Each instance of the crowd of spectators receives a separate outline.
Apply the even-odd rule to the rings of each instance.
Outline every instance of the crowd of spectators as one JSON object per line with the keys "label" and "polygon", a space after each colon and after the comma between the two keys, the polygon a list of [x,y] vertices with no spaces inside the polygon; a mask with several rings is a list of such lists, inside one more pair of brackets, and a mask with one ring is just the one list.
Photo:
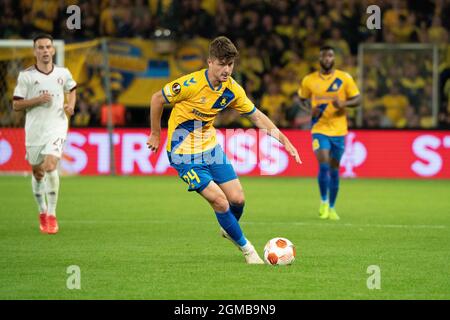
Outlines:
{"label": "crowd of spectators", "polygon": [[[358,125],[371,128],[450,128],[450,48],[449,41],[450,19],[450,0],[425,0],[417,1],[395,0],[388,1],[342,0],[202,0],[106,0],[98,1],[40,0],[2,0],[0,7],[3,16],[0,22],[0,38],[29,38],[34,32],[46,32],[70,42],[89,40],[101,36],[154,38],[158,30],[170,30],[170,37],[177,39],[187,39],[198,37],[212,38],[218,35],[226,35],[234,41],[240,53],[235,69],[234,77],[245,89],[249,97],[281,127],[292,128],[309,128],[309,113],[301,108],[296,92],[303,76],[318,68],[318,48],[327,43],[335,48],[336,66],[358,79],[357,54],[359,43],[433,43],[439,46],[439,86],[437,90],[439,109],[437,115],[432,112],[433,85],[432,56],[421,57],[410,53],[400,52],[388,59],[378,52],[374,52],[365,66],[363,116],[358,118],[358,112],[349,112],[349,123],[352,128]],[[73,124],[81,126],[101,124],[101,106],[92,106],[81,100]],[[82,13],[82,26],[80,30],[70,30],[65,27],[68,14],[63,9],[72,4],[78,4]],[[369,30],[366,25],[367,18],[366,7],[376,3],[382,11],[382,30]],[[217,125],[222,127],[249,126],[249,122],[230,110],[225,110],[217,120]],[[125,117],[124,125],[134,125],[127,121],[133,117]]]}

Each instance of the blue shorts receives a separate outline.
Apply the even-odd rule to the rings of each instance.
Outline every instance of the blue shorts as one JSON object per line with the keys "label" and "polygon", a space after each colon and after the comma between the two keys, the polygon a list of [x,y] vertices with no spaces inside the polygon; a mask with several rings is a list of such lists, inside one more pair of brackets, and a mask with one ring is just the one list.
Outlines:
{"label": "blue shorts", "polygon": [[330,158],[336,159],[339,163],[344,153],[345,147],[345,136],[329,136],[322,134],[314,133],[312,134],[313,144],[312,142],[314,152],[318,150],[323,149],[330,150]]}
{"label": "blue shorts", "polygon": [[212,180],[217,184],[221,184],[238,178],[234,170],[234,169],[220,145],[216,145],[215,147],[205,152],[193,155],[187,154],[172,154],[168,152],[169,161],[171,166],[177,170],[179,177],[185,181],[189,186],[187,191],[195,191],[200,192],[204,190]]}

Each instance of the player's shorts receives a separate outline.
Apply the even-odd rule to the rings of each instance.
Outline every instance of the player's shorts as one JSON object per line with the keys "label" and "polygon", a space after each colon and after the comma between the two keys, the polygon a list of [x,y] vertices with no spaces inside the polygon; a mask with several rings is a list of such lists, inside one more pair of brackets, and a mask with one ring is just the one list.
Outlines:
{"label": "player's shorts", "polygon": [[25,157],[29,164],[33,166],[41,164],[43,162],[46,155],[52,155],[60,159],[62,155],[63,147],[66,139],[60,138],[55,138],[50,140],[50,142],[44,145],[38,146],[26,146],[26,157]]}
{"label": "player's shorts", "polygon": [[328,136],[323,134],[313,133],[312,136],[313,141],[312,143],[314,152],[318,150],[323,149],[330,150],[330,158],[340,161],[344,153],[345,149],[345,136]]}
{"label": "player's shorts", "polygon": [[184,154],[184,155],[168,153],[169,161],[172,167],[176,169],[180,178],[184,180],[188,185],[188,191],[195,191],[200,192],[204,190],[212,180],[217,184],[221,184],[238,178],[234,170],[234,169],[220,145],[216,145],[215,147],[205,152],[193,155]]}

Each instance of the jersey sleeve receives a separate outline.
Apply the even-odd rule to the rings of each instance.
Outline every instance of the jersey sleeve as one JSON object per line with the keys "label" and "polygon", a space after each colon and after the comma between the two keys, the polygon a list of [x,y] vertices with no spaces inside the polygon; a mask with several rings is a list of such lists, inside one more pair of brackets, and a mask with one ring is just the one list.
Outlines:
{"label": "jersey sleeve", "polygon": [[67,74],[66,75],[66,79],[64,87],[64,91],[67,93],[72,91],[77,88],[77,84],[73,78],[71,73],[67,68],[66,70]]}
{"label": "jersey sleeve", "polygon": [[303,78],[301,85],[298,91],[298,94],[300,98],[305,99],[310,99],[311,97],[311,90],[309,89],[308,82],[308,78],[307,76]]}
{"label": "jersey sleeve", "polygon": [[198,82],[192,74],[186,75],[179,78],[168,83],[163,87],[162,92],[164,98],[167,103],[172,105],[181,101],[189,99],[196,91],[196,85]]}
{"label": "jersey sleeve", "polygon": [[355,82],[351,76],[349,75],[347,75],[346,82],[346,94],[347,98],[352,98],[357,96],[361,93],[360,92]]}
{"label": "jersey sleeve", "polygon": [[253,114],[256,110],[256,108],[254,104],[247,96],[244,90],[238,83],[233,80],[233,91],[235,95],[235,98],[230,105],[230,107],[236,110],[242,115],[249,115]]}
{"label": "jersey sleeve", "polygon": [[14,100],[18,100],[27,98],[28,87],[28,83],[27,76],[22,72],[20,72],[18,77],[17,84],[14,90],[13,97]]}

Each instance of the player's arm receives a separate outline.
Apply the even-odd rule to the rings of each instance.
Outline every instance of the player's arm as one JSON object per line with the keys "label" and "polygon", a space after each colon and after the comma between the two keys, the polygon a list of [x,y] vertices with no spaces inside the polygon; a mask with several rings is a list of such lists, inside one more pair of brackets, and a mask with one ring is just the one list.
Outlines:
{"label": "player's arm", "polygon": [[66,113],[70,115],[70,116],[74,114],[75,105],[76,101],[76,89],[73,89],[73,90],[66,94],[67,103],[65,104],[64,105],[64,109]]}
{"label": "player's arm", "polygon": [[18,111],[24,111],[27,109],[44,104],[51,101],[51,95],[47,93],[44,93],[37,97],[27,99],[29,89],[30,85],[30,79],[24,72],[20,72],[18,76],[17,84],[14,90],[13,97],[13,110]]}
{"label": "player's arm", "polygon": [[311,103],[310,99],[299,97],[300,103],[300,108],[308,112],[311,112]]}
{"label": "player's arm", "polygon": [[319,114],[316,113],[320,113],[320,110],[316,108],[312,108],[311,98],[312,96],[312,92],[310,88],[309,87],[309,83],[310,81],[308,76],[306,76],[302,81],[301,85],[297,93],[299,97],[300,101],[300,108],[311,114],[314,118],[315,117]]}
{"label": "player's arm", "polygon": [[66,99],[67,103],[64,104],[64,111],[71,117],[74,113],[75,106],[76,102],[76,92],[77,84],[72,75],[69,69],[65,69],[66,75],[66,82],[65,80],[64,90],[66,94]]}
{"label": "player's arm", "polygon": [[39,96],[34,98],[28,99],[24,99],[20,97],[15,96],[13,99],[13,110],[16,111],[24,111],[27,109],[32,108],[36,106],[42,105],[51,101],[51,95],[47,93],[44,93]]}
{"label": "player's arm", "polygon": [[347,108],[345,107],[353,108],[359,106],[361,102],[361,95],[357,95],[357,96],[351,98],[347,100],[340,100],[336,98],[333,102],[333,104],[336,108],[340,109]]}
{"label": "player's arm", "polygon": [[248,98],[245,93],[245,92],[241,86],[234,82],[233,83],[234,87],[236,96],[236,100],[229,106],[237,110],[240,114],[248,117],[253,123],[257,127],[261,129],[266,131],[266,133],[278,140],[283,145],[290,155],[294,157],[297,163],[302,163],[298,153],[296,149],[289,140],[264,113],[257,109],[254,105]]}
{"label": "player's arm", "polygon": [[261,129],[266,131],[268,134],[276,139],[282,144],[283,144],[286,150],[290,155],[294,157],[297,163],[302,163],[300,157],[296,148],[292,144],[289,140],[276,126],[265,114],[260,111],[261,110],[255,109],[257,110],[247,117],[252,121],[254,125]]}
{"label": "player's arm", "polygon": [[150,110],[150,121],[151,133],[149,137],[147,142],[148,148],[155,152],[158,150],[160,143],[161,121],[164,105],[166,101],[161,91],[157,91],[159,92],[154,93],[151,99]]}
{"label": "player's arm", "polygon": [[151,133],[147,142],[148,148],[155,152],[157,151],[160,145],[161,120],[163,109],[165,104],[174,106],[177,103],[190,98],[196,91],[196,85],[180,85],[186,82],[194,80],[194,74],[188,74],[173,81],[167,84],[159,91],[153,94],[150,105],[150,119]]}
{"label": "player's arm", "polygon": [[352,108],[356,107],[360,105],[362,99],[358,88],[352,77],[348,74],[346,74],[345,85],[345,90],[346,96],[351,98],[349,98],[345,100],[340,100],[336,98],[333,102],[334,106],[339,109],[343,109],[347,107]]}

